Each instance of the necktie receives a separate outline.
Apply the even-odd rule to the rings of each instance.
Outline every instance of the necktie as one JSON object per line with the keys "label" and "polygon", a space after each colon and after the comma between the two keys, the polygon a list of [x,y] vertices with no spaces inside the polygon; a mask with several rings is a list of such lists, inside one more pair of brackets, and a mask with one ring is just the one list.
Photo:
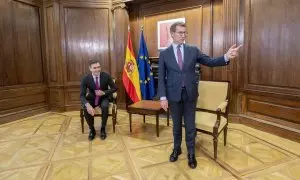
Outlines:
{"label": "necktie", "polygon": [[[95,82],[96,86],[96,90],[99,90],[100,88],[99,83],[98,76],[96,76],[96,84]],[[95,98],[95,106],[97,106],[99,102],[99,98],[101,97],[97,96]]]}
{"label": "necktie", "polygon": [[[182,54],[180,49],[181,45],[178,45],[177,48],[177,52],[178,64],[181,70],[183,69],[183,63]],[[182,83],[182,87],[184,87],[185,86],[184,79],[183,79]]]}
{"label": "necktie", "polygon": [[177,48],[177,52],[178,64],[181,70],[182,70],[183,66],[183,61],[181,52],[180,47],[182,45],[178,45]]}

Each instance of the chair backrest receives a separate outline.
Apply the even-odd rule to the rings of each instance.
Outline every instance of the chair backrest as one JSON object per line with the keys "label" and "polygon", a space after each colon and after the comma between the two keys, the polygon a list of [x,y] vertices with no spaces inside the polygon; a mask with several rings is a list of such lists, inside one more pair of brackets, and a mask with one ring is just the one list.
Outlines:
{"label": "chair backrest", "polygon": [[217,107],[223,102],[227,100],[229,86],[229,82],[208,81],[199,81],[198,88],[199,96],[197,102],[197,108],[205,109],[207,110],[216,111]]}

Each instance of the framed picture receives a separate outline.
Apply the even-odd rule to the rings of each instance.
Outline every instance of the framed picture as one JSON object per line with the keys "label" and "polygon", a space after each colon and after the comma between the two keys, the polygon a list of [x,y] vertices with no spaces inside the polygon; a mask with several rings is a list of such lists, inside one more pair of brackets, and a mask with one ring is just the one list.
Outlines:
{"label": "framed picture", "polygon": [[185,18],[179,18],[175,19],[171,19],[169,20],[159,21],[157,23],[157,38],[158,36],[157,42],[158,46],[158,50],[161,50],[166,48],[172,44],[173,40],[171,36],[170,29],[171,25],[175,22],[182,21],[180,22],[185,22]]}

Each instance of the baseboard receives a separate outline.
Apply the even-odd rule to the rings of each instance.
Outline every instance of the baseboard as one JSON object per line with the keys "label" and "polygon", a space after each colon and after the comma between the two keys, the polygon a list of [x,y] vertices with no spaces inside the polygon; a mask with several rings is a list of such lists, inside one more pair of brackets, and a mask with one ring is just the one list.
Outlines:
{"label": "baseboard", "polygon": [[296,142],[300,142],[300,134],[299,130],[289,127],[277,124],[271,123],[267,121],[249,116],[245,115],[239,115],[239,118],[237,122],[244,125],[260,130],[266,132],[285,138]]}
{"label": "baseboard", "polygon": [[59,112],[64,112],[65,111],[65,107],[61,106],[50,106],[49,109],[50,111]]}
{"label": "baseboard", "polygon": [[65,107],[65,111],[80,111],[81,107],[81,104],[75,104],[73,105],[66,105]]}
{"label": "baseboard", "polygon": [[119,109],[126,110],[126,103],[119,103],[117,104]]}
{"label": "baseboard", "polygon": [[23,109],[25,110],[20,110],[15,112],[2,115],[0,115],[0,124],[2,124],[12,122],[24,118],[35,115],[47,112],[48,110],[48,105],[43,105],[45,106],[39,106],[31,108]]}
{"label": "baseboard", "polygon": [[231,123],[240,124],[239,118],[241,117],[237,114],[229,114],[228,117],[228,122]]}

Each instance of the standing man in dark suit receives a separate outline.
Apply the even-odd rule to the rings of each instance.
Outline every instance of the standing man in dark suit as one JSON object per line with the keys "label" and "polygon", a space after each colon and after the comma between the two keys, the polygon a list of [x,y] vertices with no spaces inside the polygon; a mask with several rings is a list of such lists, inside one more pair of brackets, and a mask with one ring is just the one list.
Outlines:
{"label": "standing man in dark suit", "polygon": [[[94,116],[95,112],[94,108],[97,106],[100,106],[102,113],[102,121],[100,133],[100,137],[103,141],[106,137],[106,133],[105,129],[108,117],[109,95],[117,91],[117,88],[110,75],[106,73],[101,71],[100,63],[94,59],[89,62],[89,67],[91,74],[85,75],[81,81],[80,92],[80,98],[81,102],[85,107],[84,111],[84,115],[90,130],[88,137],[90,141],[94,139],[96,132],[94,126]],[[88,94],[86,93],[88,88]]]}
{"label": "standing man in dark suit", "polygon": [[173,44],[160,53],[159,61],[158,90],[158,94],[160,98],[161,107],[167,111],[169,105],[170,107],[173,123],[173,128],[174,148],[172,153],[170,156],[170,161],[175,162],[181,153],[182,129],[182,117],[184,117],[184,121],[186,134],[186,142],[188,153],[188,165],[192,168],[196,168],[197,164],[195,156],[195,137],[196,133],[195,122],[195,111],[198,94],[198,83],[195,72],[196,63],[198,63],[211,67],[228,65],[229,59],[237,57],[239,47],[232,46],[224,56],[216,58],[211,58],[204,54],[196,47],[184,44],[187,35],[185,22],[175,22],[170,28],[171,35],[173,39]]}

